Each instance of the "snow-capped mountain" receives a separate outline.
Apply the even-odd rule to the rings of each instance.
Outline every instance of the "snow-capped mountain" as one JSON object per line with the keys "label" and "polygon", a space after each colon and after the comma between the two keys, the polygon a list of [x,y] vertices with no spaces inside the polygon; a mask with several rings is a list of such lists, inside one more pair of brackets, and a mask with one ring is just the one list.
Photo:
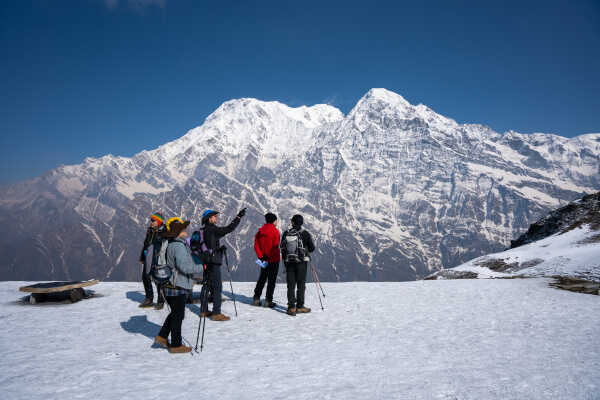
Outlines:
{"label": "snow-capped mountain", "polygon": [[570,139],[548,134],[497,133],[482,125],[458,124],[423,105],[413,106],[399,95],[383,89],[371,89],[346,116],[329,105],[294,108],[276,102],[242,99],[225,102],[199,126],[180,138],[150,151],[143,151],[130,158],[109,155],[98,159],[87,158],[81,165],[62,166],[38,178],[4,188],[0,198],[0,220],[11,232],[0,240],[3,258],[0,268],[2,279],[86,279],[136,280],[140,277],[138,258],[148,217],[155,211],[192,220],[192,227],[199,226],[201,212],[208,207],[223,211],[223,224],[242,207],[249,207],[248,216],[235,233],[226,237],[236,280],[251,280],[257,278],[251,241],[267,210],[277,213],[283,228],[294,213],[302,213],[319,246],[314,261],[322,280],[411,280],[504,248],[533,221],[558,206],[600,189],[600,134],[589,134]]}

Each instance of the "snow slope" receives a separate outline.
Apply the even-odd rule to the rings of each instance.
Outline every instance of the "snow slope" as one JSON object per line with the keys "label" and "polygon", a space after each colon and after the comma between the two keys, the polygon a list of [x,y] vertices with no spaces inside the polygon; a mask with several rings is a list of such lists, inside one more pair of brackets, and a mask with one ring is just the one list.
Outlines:
{"label": "snow slope", "polygon": [[[600,281],[600,232],[596,230],[591,230],[589,226],[585,225],[562,234],[558,233],[544,239],[502,252],[491,254],[477,258],[452,269],[450,271],[471,271],[477,273],[479,278],[503,277],[512,276],[552,276],[556,275]],[[485,266],[496,260],[500,260],[511,267],[505,271],[496,271]],[[437,273],[443,277],[444,271]]]}
{"label": "snow slope", "polygon": [[[73,304],[42,304],[34,306],[21,302],[20,282],[0,282],[0,319],[4,326],[0,343],[0,388],[4,399],[84,398],[89,399],[195,399],[206,398],[229,399],[478,399],[599,399],[600,387],[600,324],[596,323],[600,310],[598,297],[548,288],[546,279],[520,280],[469,280],[390,283],[325,283],[326,311],[319,311],[313,285],[307,287],[307,302],[315,312],[291,318],[282,312],[249,306],[252,283],[236,283],[239,316],[226,323],[207,322],[205,352],[195,355],[170,355],[166,350],[153,347],[152,342],[168,311],[141,310],[137,307],[143,296],[140,283],[102,283],[93,287],[99,296]],[[198,307],[194,304],[187,309],[182,331],[187,341],[195,341]],[[284,303],[285,286],[277,285],[274,301]],[[224,313],[233,314],[233,302],[224,302]]]}

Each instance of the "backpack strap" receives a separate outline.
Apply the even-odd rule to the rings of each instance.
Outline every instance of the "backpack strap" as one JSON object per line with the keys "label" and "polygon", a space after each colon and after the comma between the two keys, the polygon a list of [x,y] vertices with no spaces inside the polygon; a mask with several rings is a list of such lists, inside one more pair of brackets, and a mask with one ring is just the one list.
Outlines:
{"label": "backpack strap", "polygon": [[305,249],[303,237],[303,232],[305,232],[303,228],[301,227],[300,227],[297,232],[298,232],[298,239],[300,247],[304,250]]}
{"label": "backpack strap", "polygon": [[166,265],[167,263],[166,256],[167,248],[169,243],[167,239],[163,239],[161,245],[161,249],[159,254],[158,263],[160,265]]}

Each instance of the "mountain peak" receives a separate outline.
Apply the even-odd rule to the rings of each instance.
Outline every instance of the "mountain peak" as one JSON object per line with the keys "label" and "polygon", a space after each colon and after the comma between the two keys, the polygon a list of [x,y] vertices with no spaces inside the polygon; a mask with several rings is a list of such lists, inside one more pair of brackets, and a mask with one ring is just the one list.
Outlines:
{"label": "mountain peak", "polygon": [[365,95],[361,100],[378,100],[382,101],[398,106],[412,106],[409,102],[400,95],[394,92],[388,90],[384,88],[371,88]]}
{"label": "mountain peak", "polygon": [[[455,129],[458,125],[455,121],[437,113],[423,104],[413,105],[398,94],[383,88],[373,88],[366,93],[348,115],[349,119],[359,126],[370,120],[369,115],[385,115],[393,119],[409,120],[418,119],[435,129],[441,131],[449,129]],[[370,122],[382,123],[386,120],[381,118]]]}
{"label": "mountain peak", "polygon": [[279,118],[283,116],[299,122],[308,127],[314,128],[319,125],[336,121],[344,118],[343,113],[338,109],[330,105],[322,104],[318,104],[310,106],[291,107],[278,101],[263,101],[253,98],[243,98],[226,101],[207,118],[206,122],[209,122],[224,118],[228,119],[232,118],[237,119],[243,117],[254,119],[258,116],[258,120],[266,118]]}

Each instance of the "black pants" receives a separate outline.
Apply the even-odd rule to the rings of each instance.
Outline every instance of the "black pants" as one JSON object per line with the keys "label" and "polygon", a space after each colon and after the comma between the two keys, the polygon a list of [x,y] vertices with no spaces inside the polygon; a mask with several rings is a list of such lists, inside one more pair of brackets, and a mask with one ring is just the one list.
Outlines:
{"label": "black pants", "polygon": [[266,295],[266,300],[272,303],[274,291],[279,268],[279,262],[275,262],[273,263],[269,263],[265,268],[261,268],[259,277],[255,288],[254,295],[254,299],[260,299],[265,284],[268,280]]}
{"label": "black pants", "polygon": [[[287,282],[287,287],[288,307],[292,308],[304,306],[307,269],[307,262],[301,262],[299,263],[285,263]],[[297,292],[295,291],[297,286]]]}
{"label": "black pants", "polygon": [[[205,298],[202,296],[208,296],[208,293],[202,293],[206,290],[209,290],[213,297],[213,307],[212,314],[221,314],[221,306],[222,286],[221,269],[221,265],[211,264],[207,264],[208,280],[208,286],[206,285],[203,286],[201,294],[201,298]],[[205,312],[208,311],[208,302],[201,301],[201,312]]]}
{"label": "black pants", "polygon": [[185,309],[186,295],[181,295],[177,296],[167,296],[166,299],[170,307],[171,311],[165,320],[158,335],[168,340],[169,333],[171,336],[171,347],[178,347],[182,345],[181,328],[185,313]]}
{"label": "black pants", "polygon": [[[146,272],[146,265],[144,262],[142,265],[142,280],[144,287],[145,293],[145,297],[148,299],[153,300],[154,296],[153,292],[151,275],[150,272]],[[156,301],[159,303],[164,303],[164,299],[163,294],[158,285],[156,283],[158,296]]]}

